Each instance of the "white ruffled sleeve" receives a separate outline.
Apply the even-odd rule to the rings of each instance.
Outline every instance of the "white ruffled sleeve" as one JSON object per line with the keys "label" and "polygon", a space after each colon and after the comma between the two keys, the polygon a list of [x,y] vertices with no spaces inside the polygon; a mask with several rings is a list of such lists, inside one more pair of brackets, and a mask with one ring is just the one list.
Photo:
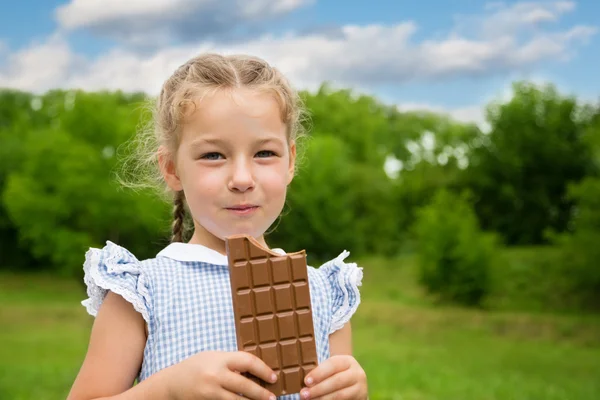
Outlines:
{"label": "white ruffled sleeve", "polygon": [[342,328],[351,318],[357,309],[360,303],[360,293],[359,288],[362,284],[363,273],[362,268],[358,267],[355,263],[345,263],[343,260],[349,256],[349,252],[344,251],[339,257],[324,264],[318,269],[325,274],[330,289],[329,294],[332,310],[332,318],[329,333],[330,334]]}
{"label": "white ruffled sleeve", "polygon": [[91,248],[86,252],[84,267],[84,281],[87,287],[88,298],[81,302],[89,314],[95,317],[105,297],[109,290],[121,296],[133,306],[143,317],[146,322],[150,325],[151,298],[150,285],[147,277],[142,271],[140,262],[126,249],[107,240],[107,244],[103,249]]}

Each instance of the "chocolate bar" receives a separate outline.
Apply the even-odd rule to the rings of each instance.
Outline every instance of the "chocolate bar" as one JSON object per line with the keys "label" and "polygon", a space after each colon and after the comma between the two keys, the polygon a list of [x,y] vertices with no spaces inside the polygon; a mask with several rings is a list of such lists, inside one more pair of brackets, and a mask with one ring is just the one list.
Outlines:
{"label": "chocolate bar", "polygon": [[278,376],[277,382],[272,384],[249,375],[247,376],[277,396],[299,393],[304,385],[304,378],[318,363],[308,280],[308,274],[305,251],[282,255],[262,247],[254,238],[242,234],[226,238],[226,244],[233,302],[238,350],[251,353],[263,360]]}

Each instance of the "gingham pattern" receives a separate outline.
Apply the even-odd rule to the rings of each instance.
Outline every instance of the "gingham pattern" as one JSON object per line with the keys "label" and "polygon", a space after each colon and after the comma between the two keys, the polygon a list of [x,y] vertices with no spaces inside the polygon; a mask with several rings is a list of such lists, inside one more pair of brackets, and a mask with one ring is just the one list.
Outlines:
{"label": "gingham pattern", "polygon": [[[90,314],[95,316],[108,290],[121,295],[141,313],[147,324],[149,333],[144,352],[143,363],[138,379],[142,381],[157,372],[202,351],[237,351],[237,346],[229,276],[226,258],[202,246],[177,243],[169,246],[152,259],[139,261],[127,250],[110,242],[102,249],[91,249],[87,252],[84,267],[88,298],[82,302]],[[309,267],[309,281],[318,359],[320,363],[329,357],[329,335],[348,322],[360,303],[359,287],[362,280],[362,269],[343,261],[350,253],[344,252],[340,256],[317,269]],[[280,399],[300,399],[299,395],[287,395]]]}

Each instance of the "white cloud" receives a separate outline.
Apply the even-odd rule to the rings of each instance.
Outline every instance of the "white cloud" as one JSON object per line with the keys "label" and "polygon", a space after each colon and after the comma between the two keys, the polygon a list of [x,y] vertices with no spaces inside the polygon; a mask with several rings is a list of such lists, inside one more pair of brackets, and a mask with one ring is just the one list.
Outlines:
{"label": "white cloud", "polygon": [[86,66],[88,62],[73,52],[65,41],[58,35],[53,35],[47,41],[33,45],[16,53],[10,53],[6,55],[5,65],[0,66],[0,87],[9,87],[34,91],[42,91],[67,84],[70,74]]}
{"label": "white cloud", "polygon": [[474,16],[472,15],[468,16],[460,15],[456,17],[457,23],[456,30],[465,34],[474,34],[478,36],[488,37],[494,37],[499,35],[514,34],[525,32],[534,32],[543,28],[544,24],[549,24],[558,21],[562,15],[571,12],[575,9],[576,5],[574,1],[569,1],[543,2],[540,1],[536,2],[519,2],[508,5],[502,2],[489,3],[486,8],[486,12],[483,17],[479,15]]}
{"label": "white cloud", "polygon": [[111,38],[130,45],[156,48],[168,45],[174,41],[193,42],[209,38],[222,37],[241,30],[263,31],[260,25],[266,21],[286,14],[313,1],[314,0],[127,0],[72,0],[67,4],[59,7],[56,11],[57,22],[64,30],[86,29],[97,35]]}
{"label": "white cloud", "polygon": [[[531,10],[543,10],[557,16],[571,8],[571,2],[556,3],[524,3],[511,6],[498,5],[478,22],[482,26],[493,25],[505,27],[506,32],[491,38],[482,33],[479,37],[469,38],[454,32],[446,39],[432,39],[418,42],[413,38],[418,26],[413,22],[405,22],[390,26],[376,25],[361,26],[349,25],[341,27],[336,34],[317,32],[305,35],[265,35],[237,44],[218,44],[208,41],[201,41],[162,48],[151,52],[140,53],[117,47],[95,58],[84,58],[74,53],[59,35],[9,55],[4,70],[0,70],[0,84],[35,91],[44,91],[50,88],[116,89],[157,93],[163,80],[178,66],[194,55],[204,51],[216,51],[226,53],[249,53],[264,57],[282,70],[297,87],[313,89],[327,79],[336,85],[367,89],[376,85],[397,85],[409,81],[424,81],[448,79],[463,76],[504,74],[534,67],[537,63],[569,58],[580,44],[596,33],[595,27],[578,26],[550,32],[540,30],[526,39],[514,33],[514,26],[506,22],[507,14],[513,15],[526,5]],[[166,0],[155,0],[142,7],[139,1],[113,3],[74,0],[62,11],[64,23],[71,28],[90,21],[114,21],[115,15],[138,15],[143,12],[157,16],[169,8]],[[280,10],[289,10],[307,2],[303,0],[261,0],[248,3],[244,12],[254,15],[263,7],[278,5]],[[473,108],[452,110],[455,116],[478,119]],[[519,26],[531,25],[541,17],[520,19]],[[175,2],[182,7],[189,0],[169,0],[169,5]],[[212,0],[193,2],[201,5],[213,4]],[[105,15],[94,7],[106,8]],[[93,18],[91,10],[99,11]]]}

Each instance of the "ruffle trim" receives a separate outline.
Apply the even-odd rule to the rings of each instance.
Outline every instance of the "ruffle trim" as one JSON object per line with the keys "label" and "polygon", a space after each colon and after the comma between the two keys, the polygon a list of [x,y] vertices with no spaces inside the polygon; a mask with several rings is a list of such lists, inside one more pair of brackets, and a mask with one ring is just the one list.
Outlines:
{"label": "ruffle trim", "polygon": [[[151,298],[145,276],[142,272],[138,260],[132,255],[124,249],[107,240],[107,246],[103,249],[90,248],[86,253],[84,267],[84,282],[87,287],[87,291],[88,299],[81,302],[89,314],[95,317],[106,295],[109,290],[121,296],[127,301],[132,304],[135,310],[140,313],[148,325],[150,325],[150,317],[148,309],[141,297],[147,301]],[[135,276],[136,282],[136,289],[139,295],[133,292],[130,288],[120,285],[106,278],[101,271],[101,261],[106,270],[105,274],[111,274],[120,279],[124,279],[117,276],[129,274]]]}
{"label": "ruffle trim", "polygon": [[[336,271],[337,279],[337,285],[343,296],[343,302],[339,309],[333,314],[330,329],[330,334],[342,328],[351,318],[356,311],[361,301],[359,287],[362,286],[363,272],[363,267],[358,267],[356,263],[347,263],[343,261],[351,254],[345,250],[336,258],[323,265],[322,268],[329,269],[337,267],[339,271]],[[349,303],[352,296],[355,300],[352,305]]]}

